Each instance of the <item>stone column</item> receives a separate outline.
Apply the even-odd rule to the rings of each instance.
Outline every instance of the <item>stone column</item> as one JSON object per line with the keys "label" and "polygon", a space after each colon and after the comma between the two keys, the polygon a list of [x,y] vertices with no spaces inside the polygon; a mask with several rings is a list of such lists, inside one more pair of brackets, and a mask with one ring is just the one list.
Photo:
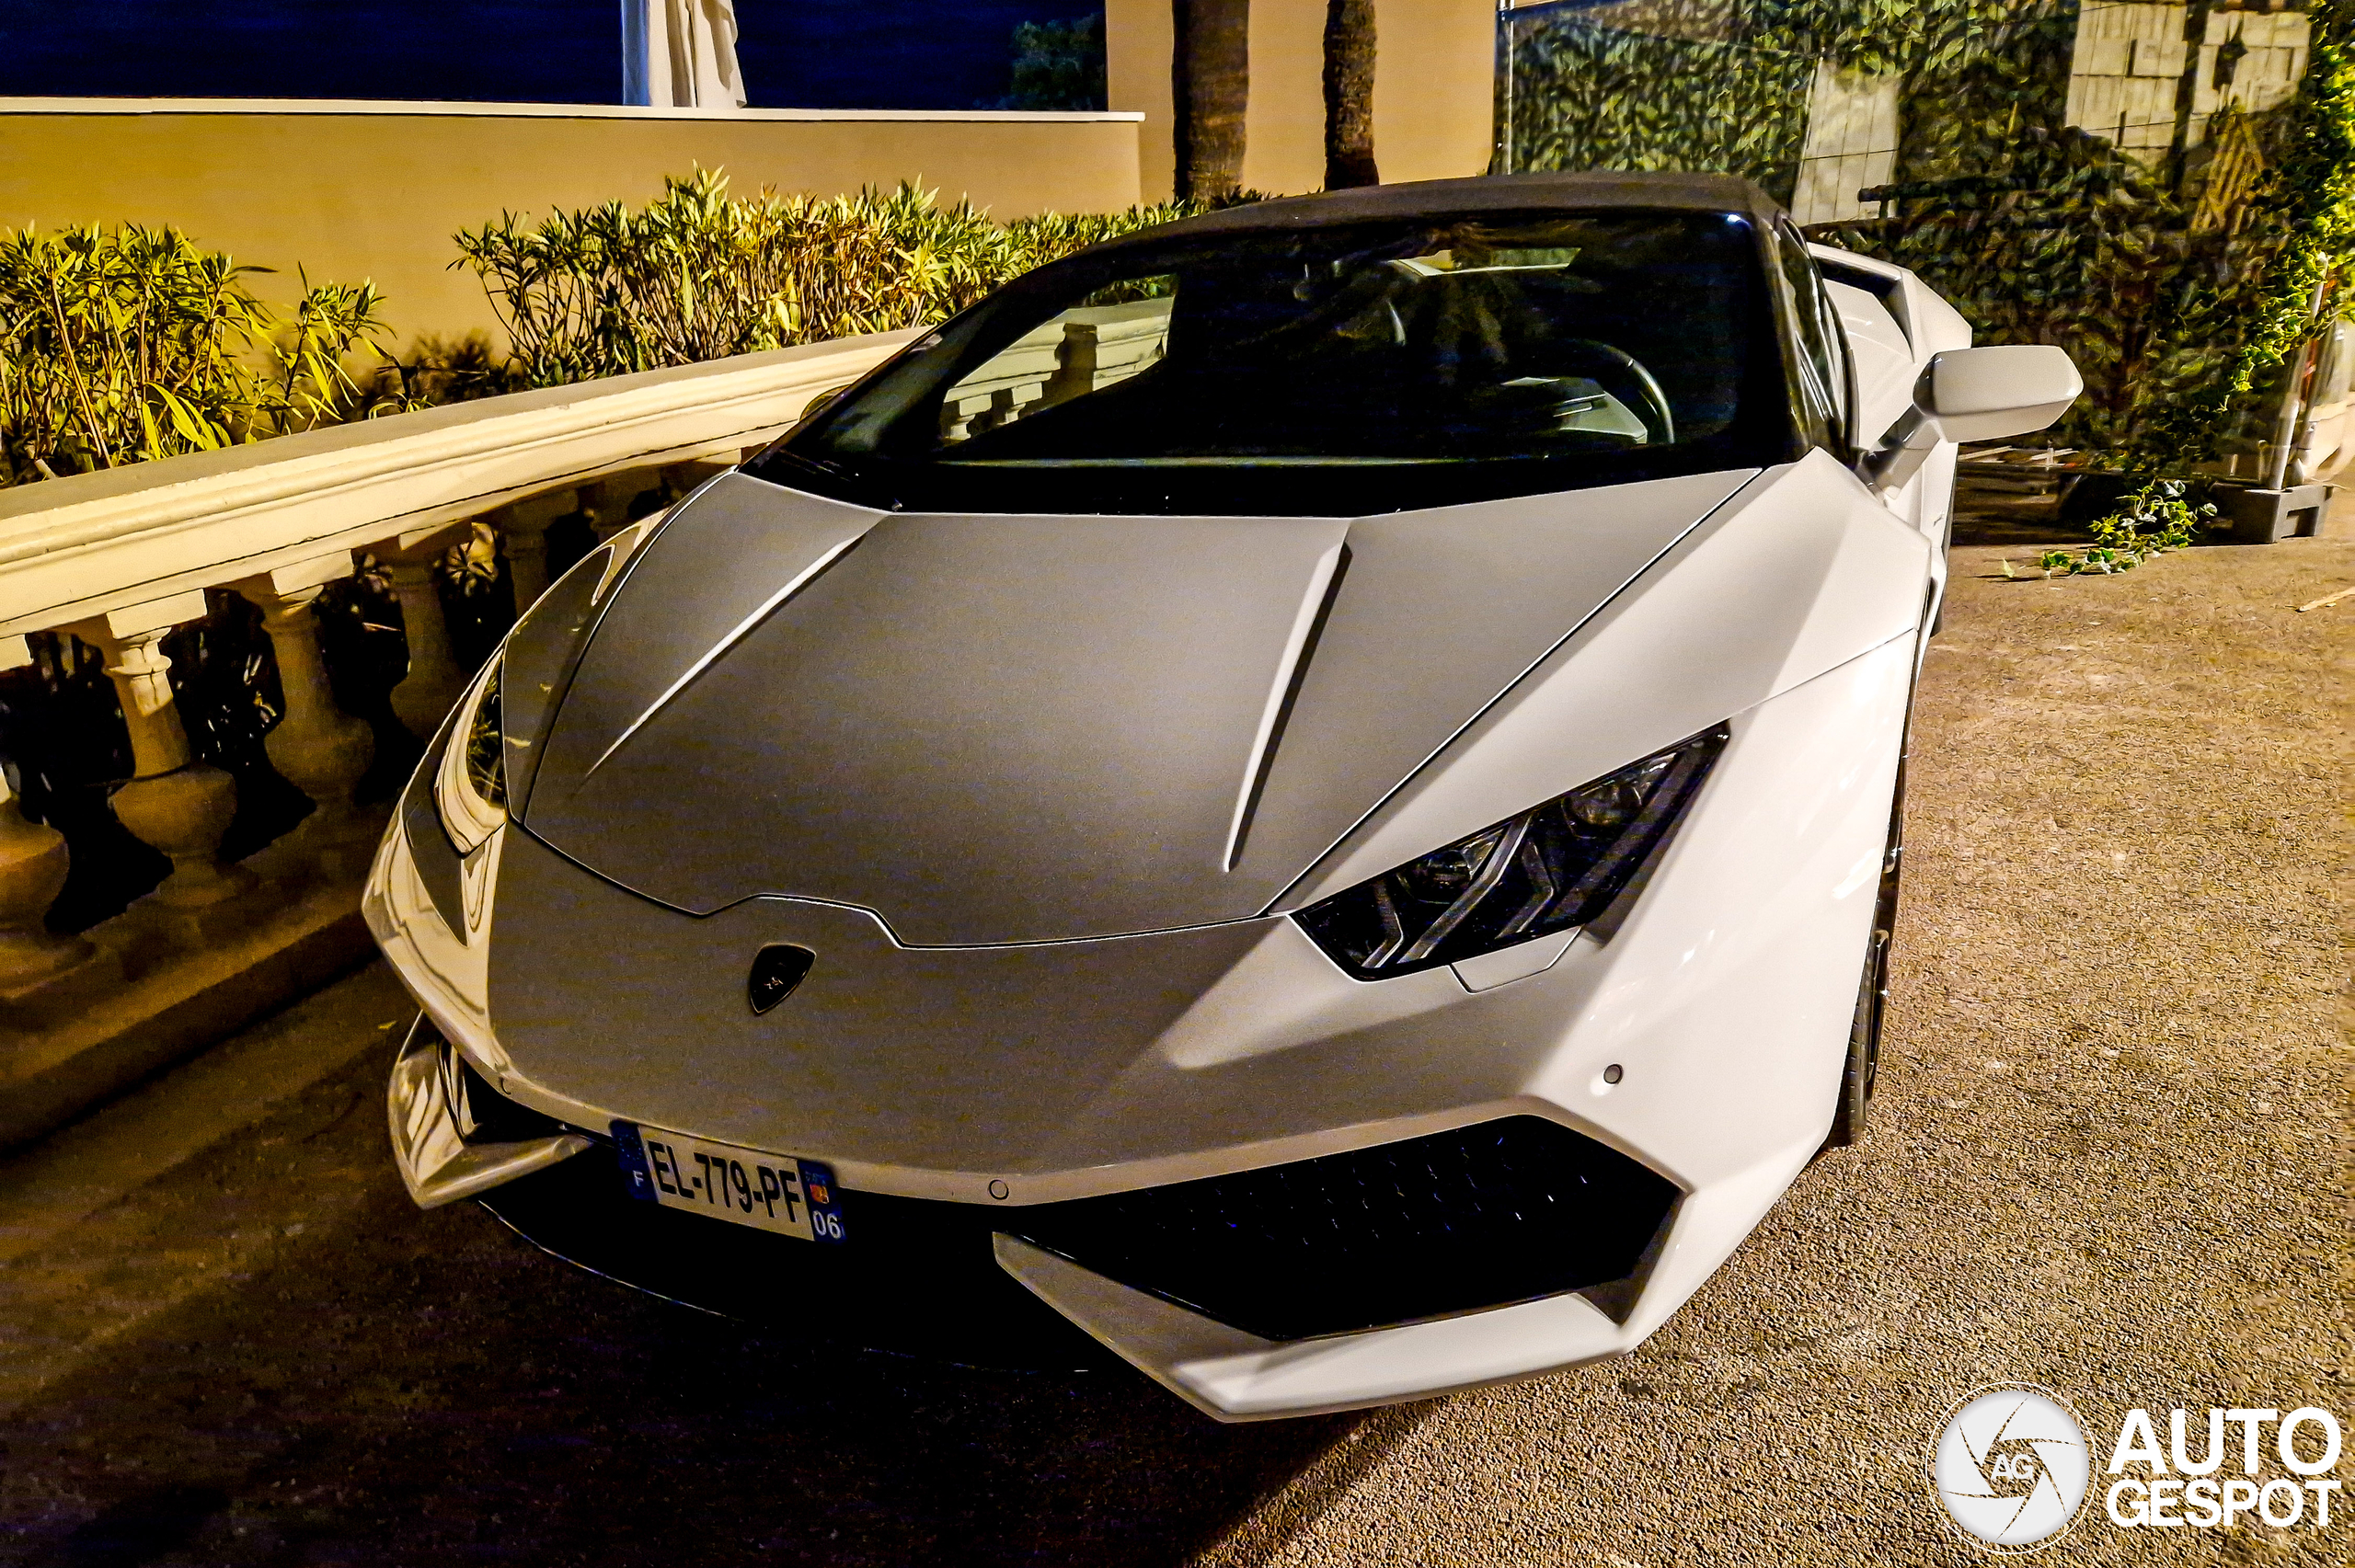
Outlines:
{"label": "stone column", "polygon": [[649,490],[660,490],[663,482],[658,470],[639,469],[611,475],[597,484],[590,508],[593,536],[602,545],[631,524],[630,511],[637,498]]}
{"label": "stone column", "polygon": [[[658,470],[636,470],[606,479],[600,487],[598,502],[592,512],[592,528],[599,544],[604,544],[635,521],[661,515],[706,479],[732,466],[723,461],[694,460],[663,466]],[[661,504],[634,521],[628,513],[648,490],[658,491]]]}
{"label": "stone column", "polygon": [[711,477],[729,471],[733,465],[726,461],[714,459],[699,459],[666,465],[661,471],[661,480],[673,498],[682,498]]}
{"label": "stone column", "polygon": [[579,504],[577,493],[569,489],[525,498],[507,508],[495,518],[502,536],[516,613],[520,618],[545,590],[548,582],[546,533],[551,522],[574,511]]}
{"label": "stone column", "polygon": [[323,847],[365,829],[354,812],[353,793],[373,758],[374,738],[369,724],[338,707],[325,665],[313,605],[326,583],[351,575],[354,565],[348,551],[280,568],[238,583],[237,590],[262,612],[264,627],[272,643],[285,708],[263,744],[276,771],[313,800],[316,809],[298,830],[307,841]]}
{"label": "stone column", "polygon": [[[79,938],[48,932],[43,919],[66,881],[70,856],[64,837],[53,829],[25,818],[5,773],[0,773],[0,998],[12,1000],[86,964],[96,954],[90,943]],[[0,637],[0,668],[17,668],[32,662],[24,636]]]}
{"label": "stone column", "polygon": [[103,651],[121,701],[133,751],[135,778],[115,794],[110,804],[118,819],[132,834],[169,856],[175,869],[150,897],[159,905],[189,910],[218,903],[255,885],[251,871],[220,864],[218,850],[235,815],[237,791],[233,777],[218,768],[194,760],[168,681],[169,661],[159,644],[178,624],[203,617],[207,609],[201,590],[191,590],[167,599],[113,612],[71,629]]}
{"label": "stone column", "polygon": [[470,523],[458,523],[407,534],[379,551],[401,606],[409,661],[408,675],[391,692],[391,705],[406,727],[421,740],[430,740],[463,692],[466,677],[455,661],[436,581],[435,564],[451,544],[470,535]]}

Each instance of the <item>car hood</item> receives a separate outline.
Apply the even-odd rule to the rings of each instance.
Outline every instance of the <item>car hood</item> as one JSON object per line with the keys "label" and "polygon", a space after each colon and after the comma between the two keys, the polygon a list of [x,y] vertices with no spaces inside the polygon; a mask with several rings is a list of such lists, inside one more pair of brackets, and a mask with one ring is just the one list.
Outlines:
{"label": "car hood", "polygon": [[1748,470],[1365,519],[883,515],[730,475],[686,503],[628,565],[546,731],[519,818],[560,853],[649,898],[696,914],[767,894],[871,910],[904,945],[965,946],[1110,936],[1240,920],[1276,909],[1302,874],[1549,650],[1754,475]]}

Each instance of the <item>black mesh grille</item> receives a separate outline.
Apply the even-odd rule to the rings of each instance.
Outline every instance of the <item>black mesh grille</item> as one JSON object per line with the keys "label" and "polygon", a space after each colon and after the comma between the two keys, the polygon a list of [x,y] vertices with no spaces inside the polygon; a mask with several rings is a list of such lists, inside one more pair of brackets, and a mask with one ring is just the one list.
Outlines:
{"label": "black mesh grille", "polygon": [[1040,1207],[1004,1216],[1007,1230],[1097,1272],[1269,1340],[1285,1341],[1384,1326],[1630,1280],[1671,1212],[1679,1189],[1637,1162],[1575,1131],[1538,1117],[1522,1116],[1356,1151],[1173,1185]]}

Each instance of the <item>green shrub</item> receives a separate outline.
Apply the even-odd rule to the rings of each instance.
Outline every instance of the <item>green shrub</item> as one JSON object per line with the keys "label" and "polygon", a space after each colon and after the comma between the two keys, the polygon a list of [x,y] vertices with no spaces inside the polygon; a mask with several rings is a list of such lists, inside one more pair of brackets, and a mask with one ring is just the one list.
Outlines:
{"label": "green shrub", "polygon": [[764,191],[751,199],[729,198],[724,173],[698,169],[690,178],[669,177],[663,195],[635,212],[617,201],[532,223],[511,212],[456,237],[463,264],[479,276],[513,345],[515,377],[522,385],[547,386],[939,321],[1017,274],[1103,238],[1187,214],[1171,205],[1096,215],[1047,214],[1000,225],[965,200],[947,209],[913,185],[827,200]]}
{"label": "green shrub", "polygon": [[0,235],[0,484],[16,484],[246,441],[403,406],[397,383],[353,376],[344,362],[355,353],[383,361],[381,299],[373,285],[310,284],[306,278],[292,317],[281,318],[246,286],[245,277],[262,271],[197,246],[179,231],[128,225],[42,235],[29,229]]}

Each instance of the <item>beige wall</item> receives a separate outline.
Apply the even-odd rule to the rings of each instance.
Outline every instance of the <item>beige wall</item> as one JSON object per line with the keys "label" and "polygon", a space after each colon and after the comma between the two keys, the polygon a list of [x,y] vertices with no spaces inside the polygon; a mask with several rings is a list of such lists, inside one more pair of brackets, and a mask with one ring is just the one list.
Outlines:
{"label": "beige wall", "polygon": [[1143,113],[1139,140],[1139,168],[1143,200],[1166,201],[1174,190],[1175,171],[1172,60],[1174,40],[1173,0],[1106,0],[1107,98],[1111,109]]}
{"label": "beige wall", "polygon": [[[1495,12],[1492,0],[1377,0],[1375,157],[1385,182],[1476,175],[1488,167],[1492,140]],[[1277,194],[1315,190],[1323,185],[1322,40],[1327,0],[1253,0],[1250,33],[1251,93],[1247,120],[1244,185]],[[1144,113],[1140,171],[1147,200],[1166,200],[1172,189],[1170,53],[1172,43],[1172,0],[1107,0],[1109,96],[1112,108]]]}
{"label": "beige wall", "polygon": [[[1323,189],[1325,174],[1322,66],[1323,35],[1327,7],[1324,0],[1253,0],[1249,32],[1251,81],[1242,184],[1246,188],[1281,195]],[[1376,158],[1387,177],[1383,132],[1377,117]],[[1377,85],[1387,62],[1377,52]],[[1379,16],[1376,39],[1383,40]]]}
{"label": "beige wall", "polygon": [[290,300],[298,264],[316,280],[377,281],[396,338],[492,326],[494,318],[473,274],[447,269],[457,254],[449,235],[512,210],[531,215],[617,199],[636,204],[659,192],[664,174],[723,166],[739,192],[762,187],[831,194],[911,178],[1010,218],[1044,210],[1117,211],[1139,200],[1138,122],[1117,116],[757,111],[741,115],[557,106],[242,105],[230,109],[126,101],[0,99],[0,229],[125,222],[178,225],[203,245],[284,274],[253,280],[264,298]]}
{"label": "beige wall", "polygon": [[1495,52],[1495,12],[1490,0],[1378,0],[1375,109],[1377,164],[1385,182],[1462,177],[1486,172],[1492,154]]}

